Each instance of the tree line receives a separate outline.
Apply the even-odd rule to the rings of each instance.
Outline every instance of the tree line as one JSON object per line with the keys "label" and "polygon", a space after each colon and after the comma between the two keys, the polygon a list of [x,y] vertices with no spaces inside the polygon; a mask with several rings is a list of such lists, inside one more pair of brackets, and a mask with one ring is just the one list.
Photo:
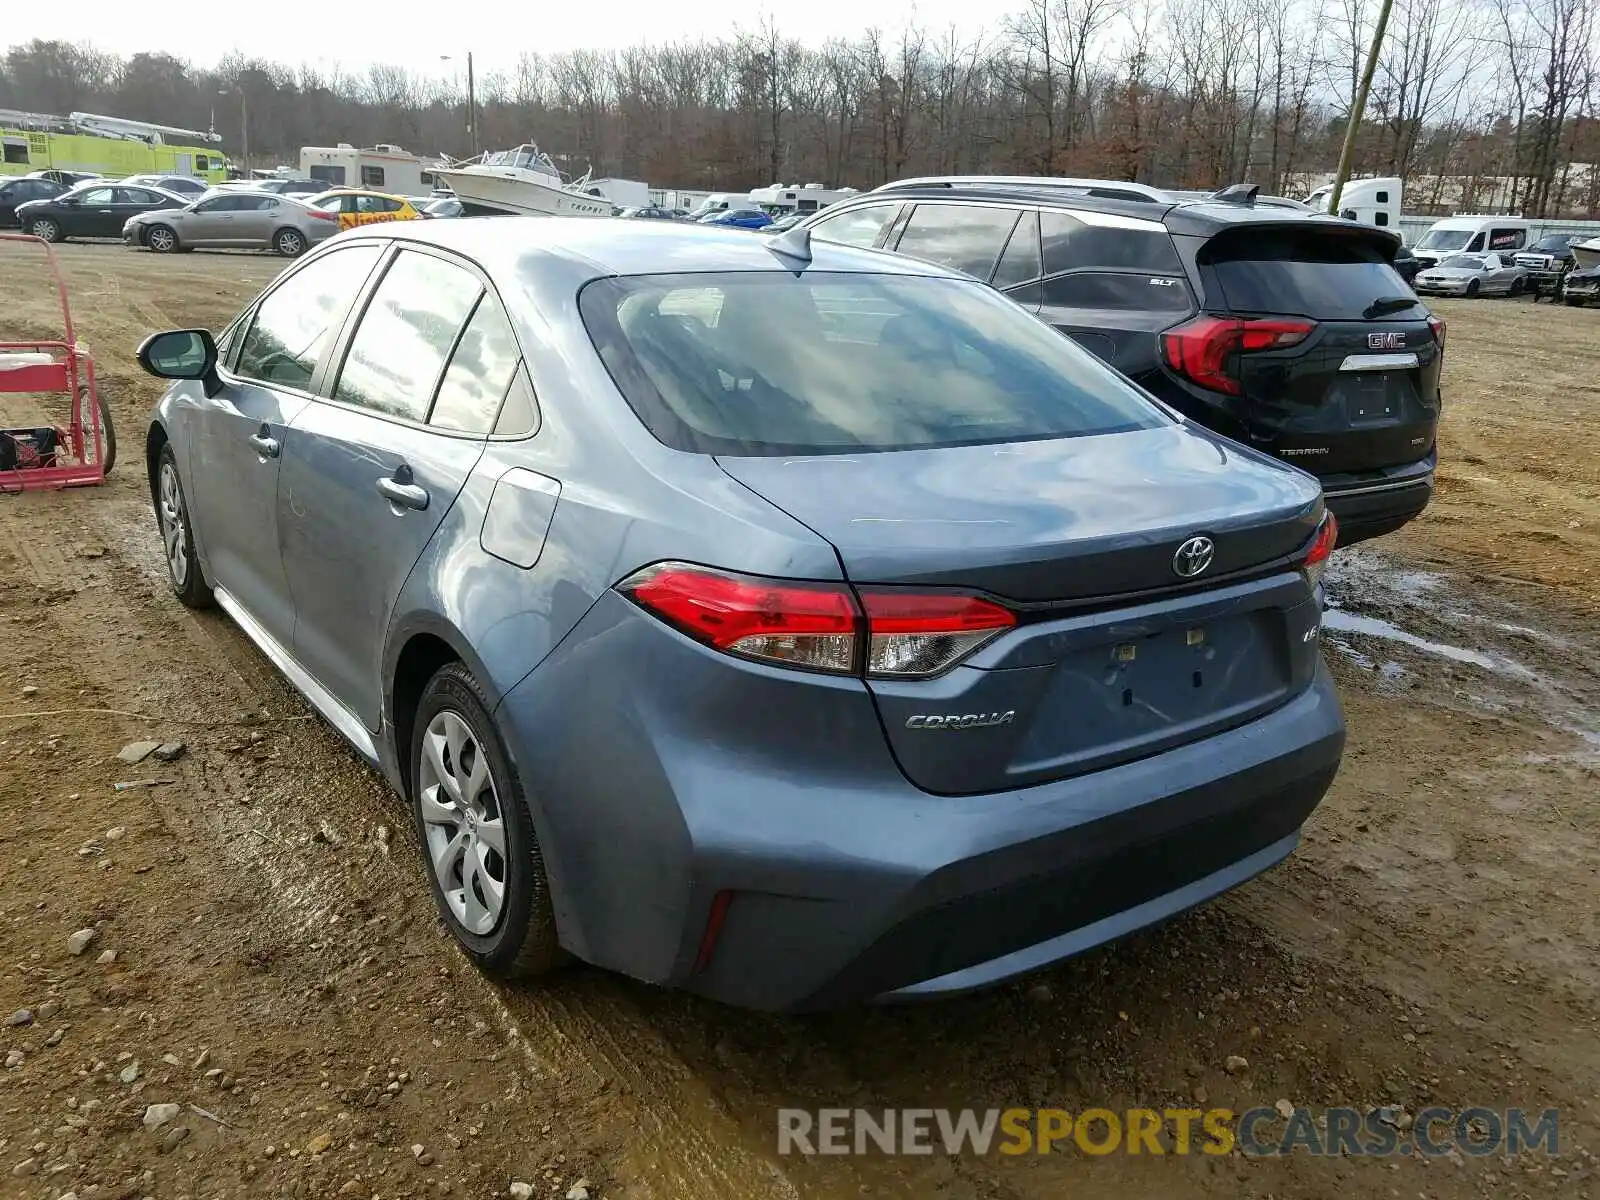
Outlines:
{"label": "tree line", "polygon": [[[568,170],[648,180],[655,187],[739,190],[783,180],[865,188],[908,175],[952,173],[1088,175],[1194,189],[1248,180],[1280,195],[1302,193],[1335,163],[1381,0],[1022,0],[1025,6],[979,37],[911,25],[807,47],[770,22],[724,39],[545,55],[525,52],[510,69],[487,71],[476,80],[478,141],[487,150],[535,140]],[[1396,0],[1354,157],[1357,174],[1403,175],[1412,211],[1501,209],[1536,216],[1600,217],[1600,0]],[[230,155],[240,158],[246,118],[251,165],[297,164],[300,145],[395,143],[417,153],[466,156],[470,145],[464,82],[382,64],[350,70],[295,66],[235,55],[205,66],[153,51],[122,58],[89,46],[38,40],[8,49],[0,73],[0,107],[55,113],[87,111],[221,132]]]}

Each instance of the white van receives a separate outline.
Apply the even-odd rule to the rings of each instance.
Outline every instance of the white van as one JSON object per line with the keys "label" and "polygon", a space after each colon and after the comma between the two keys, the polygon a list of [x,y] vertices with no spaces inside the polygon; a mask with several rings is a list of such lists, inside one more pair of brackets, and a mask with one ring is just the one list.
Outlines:
{"label": "white van", "polygon": [[1411,247],[1424,269],[1434,266],[1445,257],[1461,253],[1503,253],[1508,257],[1527,245],[1531,236],[1531,223],[1521,217],[1492,216],[1456,216],[1437,221]]}
{"label": "white van", "polygon": [[713,213],[725,211],[733,206],[744,207],[749,206],[749,193],[712,193],[707,196],[690,212],[689,217],[696,220]]}
{"label": "white van", "polygon": [[854,188],[828,189],[819,183],[809,183],[802,186],[779,184],[768,187],[752,189],[749,195],[749,201],[775,217],[797,212],[809,215],[840,200],[860,194]]}

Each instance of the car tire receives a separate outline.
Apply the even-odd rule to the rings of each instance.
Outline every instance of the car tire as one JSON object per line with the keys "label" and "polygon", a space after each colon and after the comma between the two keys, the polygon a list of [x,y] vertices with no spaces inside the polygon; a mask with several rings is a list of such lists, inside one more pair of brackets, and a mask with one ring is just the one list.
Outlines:
{"label": "car tire", "polygon": [[145,246],[155,253],[174,253],[180,248],[178,236],[172,226],[165,224],[155,224],[144,235]]}
{"label": "car tire", "polygon": [[156,474],[153,486],[153,499],[168,569],[169,584],[180,602],[192,609],[209,608],[214,602],[212,590],[205,581],[195,551],[195,544],[187,500],[170,441],[164,442],[158,456]]}
{"label": "car tire", "polygon": [[1470,299],[1474,299],[1478,297],[1479,293],[1479,282],[1476,280],[1470,280],[1464,292],[1465,298]]}
{"label": "car tire", "polygon": [[1524,291],[1524,282],[1520,277],[1512,280],[1509,291],[1509,296],[1514,299],[1520,298]]}
{"label": "car tire", "polygon": [[281,257],[294,258],[305,252],[307,245],[305,236],[296,229],[286,227],[277,231],[273,237],[273,248]]}
{"label": "car tire", "polygon": [[426,684],[415,715],[408,761],[413,815],[434,900],[452,936],[483,973],[502,978],[522,978],[547,973],[566,961],[557,936],[551,892],[530,811],[480,684],[462,664],[453,662],[441,668]]}
{"label": "car tire", "polygon": [[36,218],[29,221],[28,233],[46,242],[53,243],[58,243],[62,241],[63,237],[59,223],[49,218]]}

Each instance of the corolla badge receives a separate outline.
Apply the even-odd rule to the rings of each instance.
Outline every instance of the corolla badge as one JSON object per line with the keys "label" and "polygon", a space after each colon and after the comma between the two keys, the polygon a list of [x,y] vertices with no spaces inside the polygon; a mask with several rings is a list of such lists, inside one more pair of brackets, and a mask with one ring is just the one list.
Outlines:
{"label": "corolla badge", "polygon": [[910,716],[905,723],[906,729],[949,730],[992,727],[1012,724],[1016,717],[1016,710],[1006,710],[1001,712],[958,714],[918,714]]}
{"label": "corolla badge", "polygon": [[1197,535],[1188,539],[1180,545],[1174,555],[1172,563],[1174,572],[1181,578],[1194,578],[1206,571],[1214,560],[1215,548],[1212,539],[1203,535]]}

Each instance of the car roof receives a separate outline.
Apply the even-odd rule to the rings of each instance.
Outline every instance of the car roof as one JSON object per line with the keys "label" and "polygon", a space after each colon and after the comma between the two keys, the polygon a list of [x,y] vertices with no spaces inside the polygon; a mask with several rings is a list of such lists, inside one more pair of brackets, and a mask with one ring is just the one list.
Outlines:
{"label": "car roof", "polygon": [[964,184],[958,188],[936,184],[880,190],[837,202],[818,212],[831,214],[869,202],[940,201],[950,203],[984,201],[1083,212],[1162,223],[1171,231],[1207,236],[1235,226],[1258,225],[1299,225],[1309,222],[1346,229],[1355,228],[1398,240],[1398,234],[1324,214],[1302,211],[1274,204],[1251,205],[1207,198],[1154,200],[1117,199],[1087,195],[1043,180],[1037,187],[1022,183],[993,184]]}
{"label": "car roof", "polygon": [[[491,271],[517,272],[531,251],[587,268],[593,276],[794,270],[773,251],[777,239],[756,238],[746,231],[672,222],[633,221],[625,218],[503,217],[446,221],[389,222],[361,227],[327,243],[349,244],[353,240],[407,241],[434,245],[463,254]],[[813,239],[811,270],[944,277],[969,281],[970,277],[934,264],[885,252],[861,249]]]}

